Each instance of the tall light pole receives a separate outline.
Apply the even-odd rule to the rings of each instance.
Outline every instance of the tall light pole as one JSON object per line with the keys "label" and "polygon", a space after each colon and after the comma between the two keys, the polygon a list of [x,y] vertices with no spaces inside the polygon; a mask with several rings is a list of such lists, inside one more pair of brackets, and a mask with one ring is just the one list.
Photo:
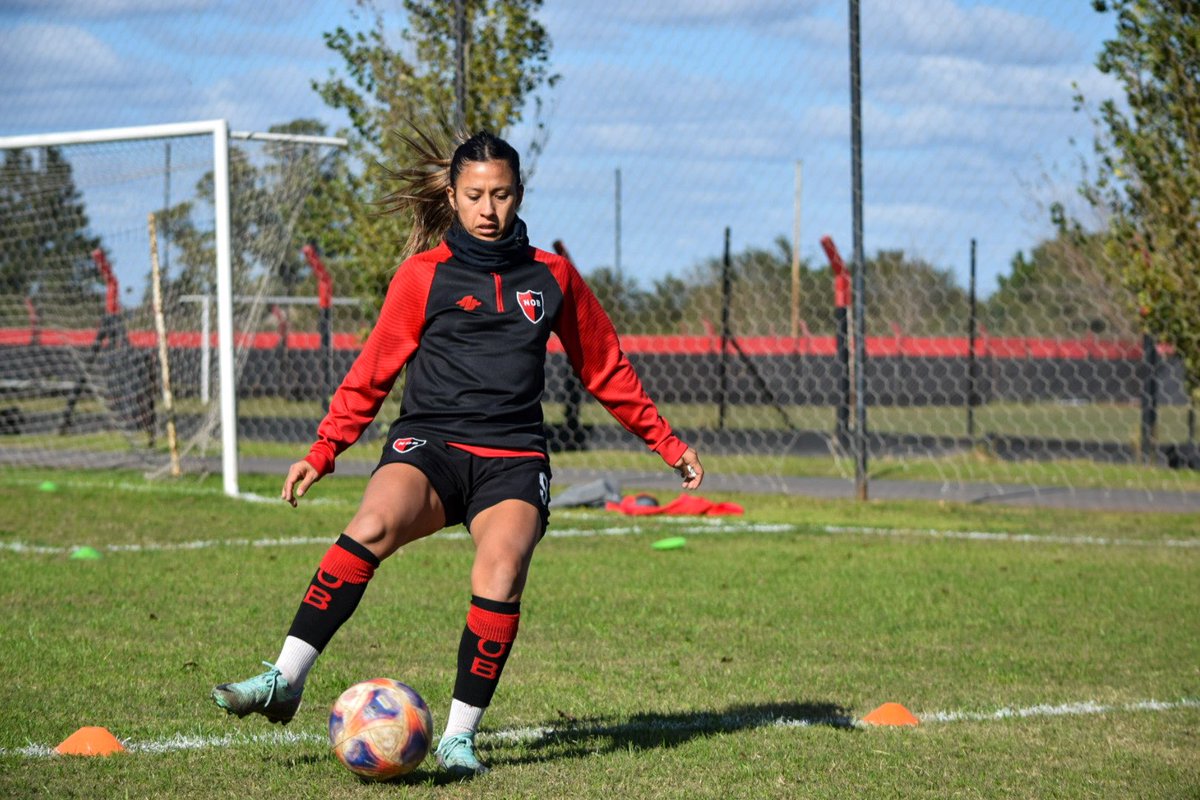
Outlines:
{"label": "tall light pole", "polygon": [[621,171],[619,167],[615,169],[614,204],[615,223],[614,230],[614,272],[619,288],[622,275],[621,254],[621,206],[622,194]]}
{"label": "tall light pole", "polygon": [[791,319],[790,331],[793,339],[799,337],[800,325],[800,267],[802,188],[803,160],[797,160],[795,166],[794,213],[794,223],[792,252]]}
{"label": "tall light pole", "polygon": [[466,38],[467,34],[466,15],[466,0],[453,0],[455,19],[455,102],[455,121],[456,132],[464,132],[466,128]]}
{"label": "tall light pole", "polygon": [[860,0],[849,0],[851,111],[853,260],[852,268],[854,321],[855,449],[855,481],[857,498],[862,501],[868,500],[867,466],[866,389],[865,371],[866,363],[865,328],[865,262],[863,244],[862,114],[861,87]]}

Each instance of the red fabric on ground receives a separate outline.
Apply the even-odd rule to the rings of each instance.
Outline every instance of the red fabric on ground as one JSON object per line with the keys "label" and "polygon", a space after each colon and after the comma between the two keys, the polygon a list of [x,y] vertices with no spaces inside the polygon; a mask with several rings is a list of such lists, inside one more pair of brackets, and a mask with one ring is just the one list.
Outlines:
{"label": "red fabric on ground", "polygon": [[745,509],[740,505],[730,502],[716,502],[700,496],[681,493],[678,497],[664,505],[643,505],[638,503],[639,495],[626,496],[619,503],[607,502],[606,510],[632,515],[700,515],[709,516],[742,515]]}

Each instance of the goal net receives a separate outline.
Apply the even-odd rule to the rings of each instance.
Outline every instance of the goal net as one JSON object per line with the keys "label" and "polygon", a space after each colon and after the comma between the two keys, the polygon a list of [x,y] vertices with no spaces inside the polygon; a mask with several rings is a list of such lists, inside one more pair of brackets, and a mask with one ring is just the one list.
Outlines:
{"label": "goal net", "polygon": [[[281,335],[281,312],[297,294],[314,297],[296,222],[338,140],[278,134],[232,134],[219,122],[0,139],[0,464],[163,471],[171,461],[169,427],[179,431],[175,451],[192,469],[224,471],[227,491],[237,492],[237,425],[232,423],[239,393],[253,403],[253,384],[245,368],[266,338]],[[160,348],[155,315],[152,256],[157,258],[165,348]]]}

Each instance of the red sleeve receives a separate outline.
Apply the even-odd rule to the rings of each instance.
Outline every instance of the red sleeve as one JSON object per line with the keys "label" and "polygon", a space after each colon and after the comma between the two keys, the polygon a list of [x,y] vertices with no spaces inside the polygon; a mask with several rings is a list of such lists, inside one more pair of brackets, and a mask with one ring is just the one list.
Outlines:
{"label": "red sleeve", "polygon": [[538,251],[537,259],[547,264],[563,292],[564,300],[562,311],[554,328],[575,371],[589,392],[628,430],[639,437],[671,467],[681,458],[688,446],[675,436],[669,424],[659,413],[621,347],[615,328],[593,293],[573,265],[564,258]]}
{"label": "red sleeve", "polygon": [[364,429],[374,420],[400,372],[417,348],[424,323],[429,291],[438,261],[439,249],[412,257],[401,265],[392,279],[378,319],[363,348],[331,400],[329,411],[318,427],[318,437],[305,458],[322,476],[334,471],[334,458],[358,440]]}

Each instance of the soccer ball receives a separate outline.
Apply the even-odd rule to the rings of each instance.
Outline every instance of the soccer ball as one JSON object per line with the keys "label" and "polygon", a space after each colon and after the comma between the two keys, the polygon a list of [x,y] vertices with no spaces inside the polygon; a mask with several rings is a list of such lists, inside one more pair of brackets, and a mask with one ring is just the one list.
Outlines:
{"label": "soccer ball", "polygon": [[411,772],[423,761],[429,751],[432,735],[432,719],[428,706],[419,694],[406,684],[387,678],[377,678],[355,684],[342,693],[332,706],[329,719],[329,735],[334,754],[343,765],[356,774],[367,779],[382,781]]}

